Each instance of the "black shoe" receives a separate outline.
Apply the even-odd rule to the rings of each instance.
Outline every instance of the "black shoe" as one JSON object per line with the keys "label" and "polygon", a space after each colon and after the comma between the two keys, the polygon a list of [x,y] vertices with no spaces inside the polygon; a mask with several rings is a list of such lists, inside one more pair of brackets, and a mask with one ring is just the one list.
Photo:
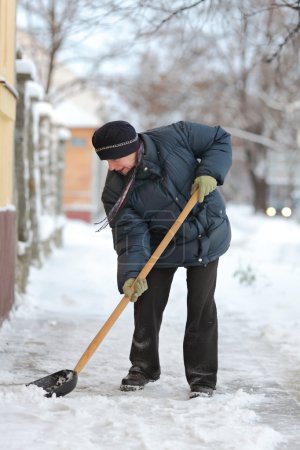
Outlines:
{"label": "black shoe", "polygon": [[191,387],[190,398],[203,397],[212,397],[214,392],[214,389],[206,386],[196,385],[192,386]]}
{"label": "black shoe", "polygon": [[120,389],[122,391],[134,391],[143,389],[145,385],[149,382],[153,382],[157,380],[153,379],[151,379],[138,367],[132,367],[129,371],[128,375],[124,378],[122,379]]}

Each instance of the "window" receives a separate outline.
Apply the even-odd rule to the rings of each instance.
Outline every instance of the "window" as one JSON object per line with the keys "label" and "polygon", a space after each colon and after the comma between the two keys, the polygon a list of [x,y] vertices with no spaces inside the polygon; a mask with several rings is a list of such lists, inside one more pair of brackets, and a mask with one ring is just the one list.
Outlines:
{"label": "window", "polygon": [[82,138],[80,138],[74,137],[76,138],[72,138],[72,146],[75,147],[80,148],[85,147],[86,143],[86,139]]}

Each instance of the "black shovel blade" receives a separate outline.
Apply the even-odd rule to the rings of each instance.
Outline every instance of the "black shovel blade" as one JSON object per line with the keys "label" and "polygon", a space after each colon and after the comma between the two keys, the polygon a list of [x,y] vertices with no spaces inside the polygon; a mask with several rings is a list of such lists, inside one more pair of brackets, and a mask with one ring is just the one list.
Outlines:
{"label": "black shovel blade", "polygon": [[31,385],[35,385],[42,388],[46,392],[45,397],[52,397],[53,394],[56,394],[57,397],[66,395],[73,390],[76,386],[78,378],[78,375],[76,371],[65,369],[67,370],[62,370],[27,384],[27,386]]}

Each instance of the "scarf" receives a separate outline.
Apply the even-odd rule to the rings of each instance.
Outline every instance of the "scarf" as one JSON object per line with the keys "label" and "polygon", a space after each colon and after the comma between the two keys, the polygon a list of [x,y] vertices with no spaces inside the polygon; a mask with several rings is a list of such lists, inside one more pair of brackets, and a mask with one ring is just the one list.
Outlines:
{"label": "scarf", "polygon": [[101,225],[97,232],[101,231],[109,225],[110,225],[125,204],[125,200],[127,199],[133,188],[136,175],[138,167],[141,161],[143,153],[143,145],[142,142],[137,151],[137,157],[136,164],[130,177],[128,181],[119,198],[106,217],[99,222],[95,223],[97,225]]}

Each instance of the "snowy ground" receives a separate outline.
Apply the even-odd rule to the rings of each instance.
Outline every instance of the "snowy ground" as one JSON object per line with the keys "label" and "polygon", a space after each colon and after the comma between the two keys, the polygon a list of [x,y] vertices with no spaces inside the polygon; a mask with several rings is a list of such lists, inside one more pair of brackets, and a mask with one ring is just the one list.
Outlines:
{"label": "snowy ground", "polygon": [[300,338],[299,334],[300,316],[299,294],[300,290],[300,227],[294,221],[253,216],[248,208],[230,207],[228,211],[233,227],[232,249],[221,259],[216,299],[219,313],[220,335],[220,369],[217,393],[210,399],[200,398],[189,400],[182,359],[182,343],[185,313],[185,271],[181,268],[176,274],[161,333],[161,355],[162,375],[160,380],[135,393],[124,393],[118,390],[120,381],[129,368],[128,356],[133,322],[130,303],[91,360],[81,373],[76,389],[66,397],[46,399],[39,388],[23,386],[28,382],[62,369],[73,369],[84,350],[120,300],[116,285],[116,262],[109,229],[95,234],[95,228],[79,222],[67,222],[64,248],[56,251],[41,270],[33,270],[27,296],[19,300],[19,306],[0,330],[0,448],[12,450],[28,449],[33,450],[145,449],[172,450],[198,449],[223,450],[245,450],[298,449],[300,440]]}

